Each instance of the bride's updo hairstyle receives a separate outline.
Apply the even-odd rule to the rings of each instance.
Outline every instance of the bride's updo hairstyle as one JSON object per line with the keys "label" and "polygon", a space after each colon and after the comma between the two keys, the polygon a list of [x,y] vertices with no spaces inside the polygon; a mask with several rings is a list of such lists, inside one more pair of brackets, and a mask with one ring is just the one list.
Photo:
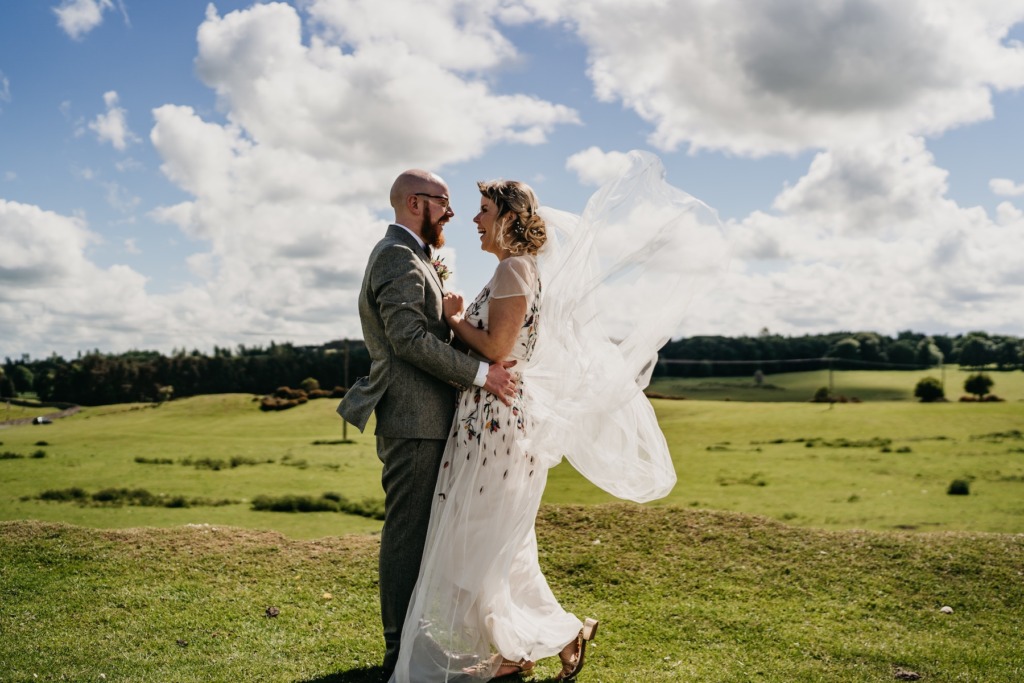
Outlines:
{"label": "bride's updo hairstyle", "polygon": [[538,215],[538,202],[532,189],[524,183],[518,181],[497,180],[477,183],[481,194],[494,202],[497,208],[495,223],[499,231],[496,242],[500,248],[507,249],[514,257],[526,254],[535,255],[545,243],[547,238],[546,225],[544,219]]}

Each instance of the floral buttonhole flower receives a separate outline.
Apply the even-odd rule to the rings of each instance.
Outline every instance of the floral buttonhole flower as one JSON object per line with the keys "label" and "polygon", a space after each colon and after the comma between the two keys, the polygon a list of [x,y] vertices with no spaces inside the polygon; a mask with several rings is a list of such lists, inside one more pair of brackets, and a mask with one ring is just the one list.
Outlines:
{"label": "floral buttonhole flower", "polygon": [[444,262],[443,257],[433,258],[432,265],[437,273],[440,280],[444,282],[451,276],[452,272]]}

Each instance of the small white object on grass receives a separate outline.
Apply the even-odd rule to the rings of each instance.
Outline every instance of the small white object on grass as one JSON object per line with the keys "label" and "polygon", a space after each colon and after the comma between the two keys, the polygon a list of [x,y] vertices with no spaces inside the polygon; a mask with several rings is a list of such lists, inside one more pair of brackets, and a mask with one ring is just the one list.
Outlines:
{"label": "small white object on grass", "polygon": [[953,608],[947,605],[948,606],[943,606],[939,611],[945,614],[951,614],[954,612]]}

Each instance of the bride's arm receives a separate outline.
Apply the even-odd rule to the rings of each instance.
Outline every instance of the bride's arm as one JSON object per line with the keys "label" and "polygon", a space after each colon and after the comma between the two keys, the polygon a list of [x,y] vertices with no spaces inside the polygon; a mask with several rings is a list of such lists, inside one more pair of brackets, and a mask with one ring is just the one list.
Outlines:
{"label": "bride's arm", "polygon": [[478,353],[494,362],[506,359],[511,354],[526,316],[527,308],[527,299],[525,295],[491,299],[489,303],[488,329],[477,328],[464,318],[462,297],[454,294],[445,295],[443,304],[445,316],[452,330],[460,340]]}

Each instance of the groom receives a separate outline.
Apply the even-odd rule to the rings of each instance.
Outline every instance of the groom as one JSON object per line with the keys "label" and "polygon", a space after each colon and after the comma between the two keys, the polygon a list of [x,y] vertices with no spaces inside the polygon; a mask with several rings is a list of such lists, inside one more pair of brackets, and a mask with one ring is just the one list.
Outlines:
{"label": "groom", "polygon": [[361,378],[347,391],[336,412],[362,432],[372,411],[376,413],[377,454],[383,465],[382,482],[385,493],[385,519],[381,535],[379,566],[379,587],[386,652],[383,665],[389,673],[395,666],[406,611],[419,571],[437,475],[456,406],[456,391],[479,385],[509,405],[516,388],[504,364],[480,362],[448,345],[453,336],[442,314],[443,283],[431,263],[430,250],[444,245],[443,226],[453,217],[446,183],[434,173],[415,169],[400,174],[391,188],[390,200],[396,219],[369,255],[358,303],[364,340],[371,359],[370,376]]}

